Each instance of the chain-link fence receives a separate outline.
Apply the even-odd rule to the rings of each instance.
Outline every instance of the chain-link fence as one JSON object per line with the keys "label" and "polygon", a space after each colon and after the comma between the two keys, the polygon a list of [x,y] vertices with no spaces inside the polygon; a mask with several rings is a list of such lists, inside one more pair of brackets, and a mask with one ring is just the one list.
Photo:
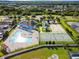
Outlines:
{"label": "chain-link fence", "polygon": [[66,33],[57,33],[47,32],[44,32],[40,33],[40,41],[73,41],[70,36]]}

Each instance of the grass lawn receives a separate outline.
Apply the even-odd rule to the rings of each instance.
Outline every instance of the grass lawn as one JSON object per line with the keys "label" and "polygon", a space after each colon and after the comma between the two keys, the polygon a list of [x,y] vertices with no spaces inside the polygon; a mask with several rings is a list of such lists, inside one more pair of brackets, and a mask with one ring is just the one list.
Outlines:
{"label": "grass lawn", "polygon": [[76,47],[72,47],[72,52],[79,52],[79,46],[78,48]]}
{"label": "grass lawn", "polygon": [[1,51],[2,50],[1,46],[3,43],[2,39],[0,37],[1,42],[0,40],[0,57],[4,55]]}
{"label": "grass lawn", "polygon": [[0,53],[0,57],[4,55],[1,51]]}
{"label": "grass lawn", "polygon": [[42,48],[40,49],[39,49],[29,52],[23,54],[10,58],[11,59],[36,59],[34,58],[39,59],[48,59],[48,57],[49,57],[53,54],[57,54],[59,58],[60,59],[64,59],[62,58],[66,59],[70,59],[68,58],[68,54],[67,51],[63,48],[58,48],[57,50],[55,49]]}
{"label": "grass lawn", "polygon": [[2,49],[0,46],[0,57],[4,55],[1,51]]}
{"label": "grass lawn", "polygon": [[65,16],[65,19],[68,20],[78,20],[79,18],[79,16]]}

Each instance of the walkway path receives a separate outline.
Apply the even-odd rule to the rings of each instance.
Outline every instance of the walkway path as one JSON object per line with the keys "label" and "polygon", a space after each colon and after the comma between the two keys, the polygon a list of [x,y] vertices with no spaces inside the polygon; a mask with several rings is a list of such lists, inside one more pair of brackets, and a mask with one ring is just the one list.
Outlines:
{"label": "walkway path", "polygon": [[27,49],[23,50],[10,54],[6,55],[2,57],[0,57],[0,59],[8,59],[10,57],[14,56],[27,52],[41,48],[48,47],[66,47],[64,46],[71,47],[79,47],[79,45],[75,44],[66,45],[60,44],[49,44],[47,45],[41,45]]}

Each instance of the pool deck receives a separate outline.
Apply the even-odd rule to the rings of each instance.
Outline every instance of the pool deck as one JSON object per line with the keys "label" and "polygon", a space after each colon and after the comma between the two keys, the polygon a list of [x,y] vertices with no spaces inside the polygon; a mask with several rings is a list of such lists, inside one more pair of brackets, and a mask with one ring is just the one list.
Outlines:
{"label": "pool deck", "polygon": [[[39,33],[38,32],[34,30],[32,34],[33,35],[29,35],[32,37],[32,42],[12,42],[12,40],[13,34],[14,36],[17,31],[22,31],[20,32],[24,33],[28,35],[30,32],[17,28],[15,28],[15,29],[6,40],[4,43],[5,44],[9,47],[10,51],[13,51],[18,49],[27,47],[37,44],[39,44]],[[19,37],[16,39],[19,40]],[[24,37],[27,38],[27,37],[28,36]],[[24,35],[23,33],[22,35]],[[21,35],[21,34],[20,33],[20,35]]]}

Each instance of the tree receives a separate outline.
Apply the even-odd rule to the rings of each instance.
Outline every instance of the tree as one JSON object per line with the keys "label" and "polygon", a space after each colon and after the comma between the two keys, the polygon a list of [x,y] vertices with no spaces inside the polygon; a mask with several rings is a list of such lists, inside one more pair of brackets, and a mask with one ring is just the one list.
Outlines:
{"label": "tree", "polygon": [[49,44],[51,44],[51,41],[49,41]]}
{"label": "tree", "polygon": [[47,40],[46,43],[47,44],[48,44]]}
{"label": "tree", "polygon": [[72,51],[72,49],[70,48],[67,50]]}
{"label": "tree", "polygon": [[14,21],[13,19],[12,26],[16,24],[17,24],[17,20],[15,19]]}
{"label": "tree", "polygon": [[55,42],[54,40],[52,44],[55,44]]}
{"label": "tree", "polygon": [[3,36],[3,40],[4,40],[8,37],[9,33],[10,32],[6,31]]}
{"label": "tree", "polygon": [[59,48],[55,47],[56,50]]}
{"label": "tree", "polygon": [[64,47],[66,48],[64,49],[68,49],[68,45],[69,46],[67,43]]}
{"label": "tree", "polygon": [[60,24],[60,18],[58,17],[56,17],[57,20]]}

